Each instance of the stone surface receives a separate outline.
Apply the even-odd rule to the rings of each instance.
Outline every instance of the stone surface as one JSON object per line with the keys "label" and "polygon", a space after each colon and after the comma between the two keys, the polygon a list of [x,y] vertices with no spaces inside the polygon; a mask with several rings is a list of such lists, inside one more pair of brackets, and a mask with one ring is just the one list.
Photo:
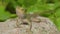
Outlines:
{"label": "stone surface", "polygon": [[[18,28],[16,23],[17,23],[17,19],[10,19],[4,22],[0,22],[0,34],[60,34],[56,27],[53,23],[52,21],[50,21],[48,18],[42,17],[39,16],[39,17],[36,17],[36,18],[31,18],[31,21],[29,21],[28,19],[23,19],[22,23],[21,21],[18,21],[19,23],[18,25],[20,26]],[[21,22],[21,23],[20,22]]]}

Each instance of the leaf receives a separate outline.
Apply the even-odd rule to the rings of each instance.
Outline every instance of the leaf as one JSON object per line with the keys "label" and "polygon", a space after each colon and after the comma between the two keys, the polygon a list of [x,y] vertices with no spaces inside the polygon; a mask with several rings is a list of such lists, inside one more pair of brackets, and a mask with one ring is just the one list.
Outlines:
{"label": "leaf", "polygon": [[[4,6],[0,6],[0,21],[4,21],[10,18],[10,17],[12,17],[12,16],[11,16],[12,14],[9,13],[9,12],[7,12],[4,10],[5,8]],[[14,17],[14,16],[13,17]]]}

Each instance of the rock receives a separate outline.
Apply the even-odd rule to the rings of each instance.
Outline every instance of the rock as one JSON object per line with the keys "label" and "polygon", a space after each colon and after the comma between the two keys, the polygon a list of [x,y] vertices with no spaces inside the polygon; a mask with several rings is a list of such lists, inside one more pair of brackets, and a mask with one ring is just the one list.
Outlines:
{"label": "rock", "polygon": [[[33,34],[59,34],[59,32],[56,27],[54,23],[53,25],[53,21],[52,23],[48,18],[42,17],[38,16],[40,17],[36,17],[35,19],[40,19],[41,21],[39,23],[32,21],[32,29],[31,29],[33,32]],[[33,20],[33,19],[32,18],[32,20]]]}
{"label": "rock", "polygon": [[[7,21],[3,22],[0,23],[0,34],[60,34],[55,25],[56,24],[52,24],[54,23],[47,18],[38,16],[39,17],[33,18],[32,17],[30,22],[28,19],[23,19],[21,22],[18,18],[18,22],[17,21],[17,19],[8,19]],[[17,22],[18,24],[19,27],[18,28],[16,24]]]}

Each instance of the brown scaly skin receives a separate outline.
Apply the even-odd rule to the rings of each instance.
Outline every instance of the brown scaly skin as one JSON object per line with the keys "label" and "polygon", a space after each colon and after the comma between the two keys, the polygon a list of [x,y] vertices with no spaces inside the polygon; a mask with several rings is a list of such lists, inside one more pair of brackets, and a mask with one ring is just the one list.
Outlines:
{"label": "brown scaly skin", "polygon": [[[17,18],[17,24],[16,22],[17,28],[23,27],[20,25],[29,25],[30,27],[27,31],[31,31],[32,23],[30,21],[30,17],[28,17],[28,16],[25,12],[25,10],[21,7],[17,6],[16,9],[16,13],[18,17],[20,20],[20,22]],[[28,32],[30,33],[32,32]]]}

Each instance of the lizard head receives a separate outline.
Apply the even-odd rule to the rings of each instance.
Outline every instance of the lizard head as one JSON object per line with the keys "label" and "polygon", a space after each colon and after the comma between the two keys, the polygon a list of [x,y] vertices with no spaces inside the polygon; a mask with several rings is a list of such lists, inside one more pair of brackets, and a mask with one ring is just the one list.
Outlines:
{"label": "lizard head", "polygon": [[18,17],[23,17],[23,16],[25,12],[24,8],[19,6],[17,6],[16,9],[16,13]]}

